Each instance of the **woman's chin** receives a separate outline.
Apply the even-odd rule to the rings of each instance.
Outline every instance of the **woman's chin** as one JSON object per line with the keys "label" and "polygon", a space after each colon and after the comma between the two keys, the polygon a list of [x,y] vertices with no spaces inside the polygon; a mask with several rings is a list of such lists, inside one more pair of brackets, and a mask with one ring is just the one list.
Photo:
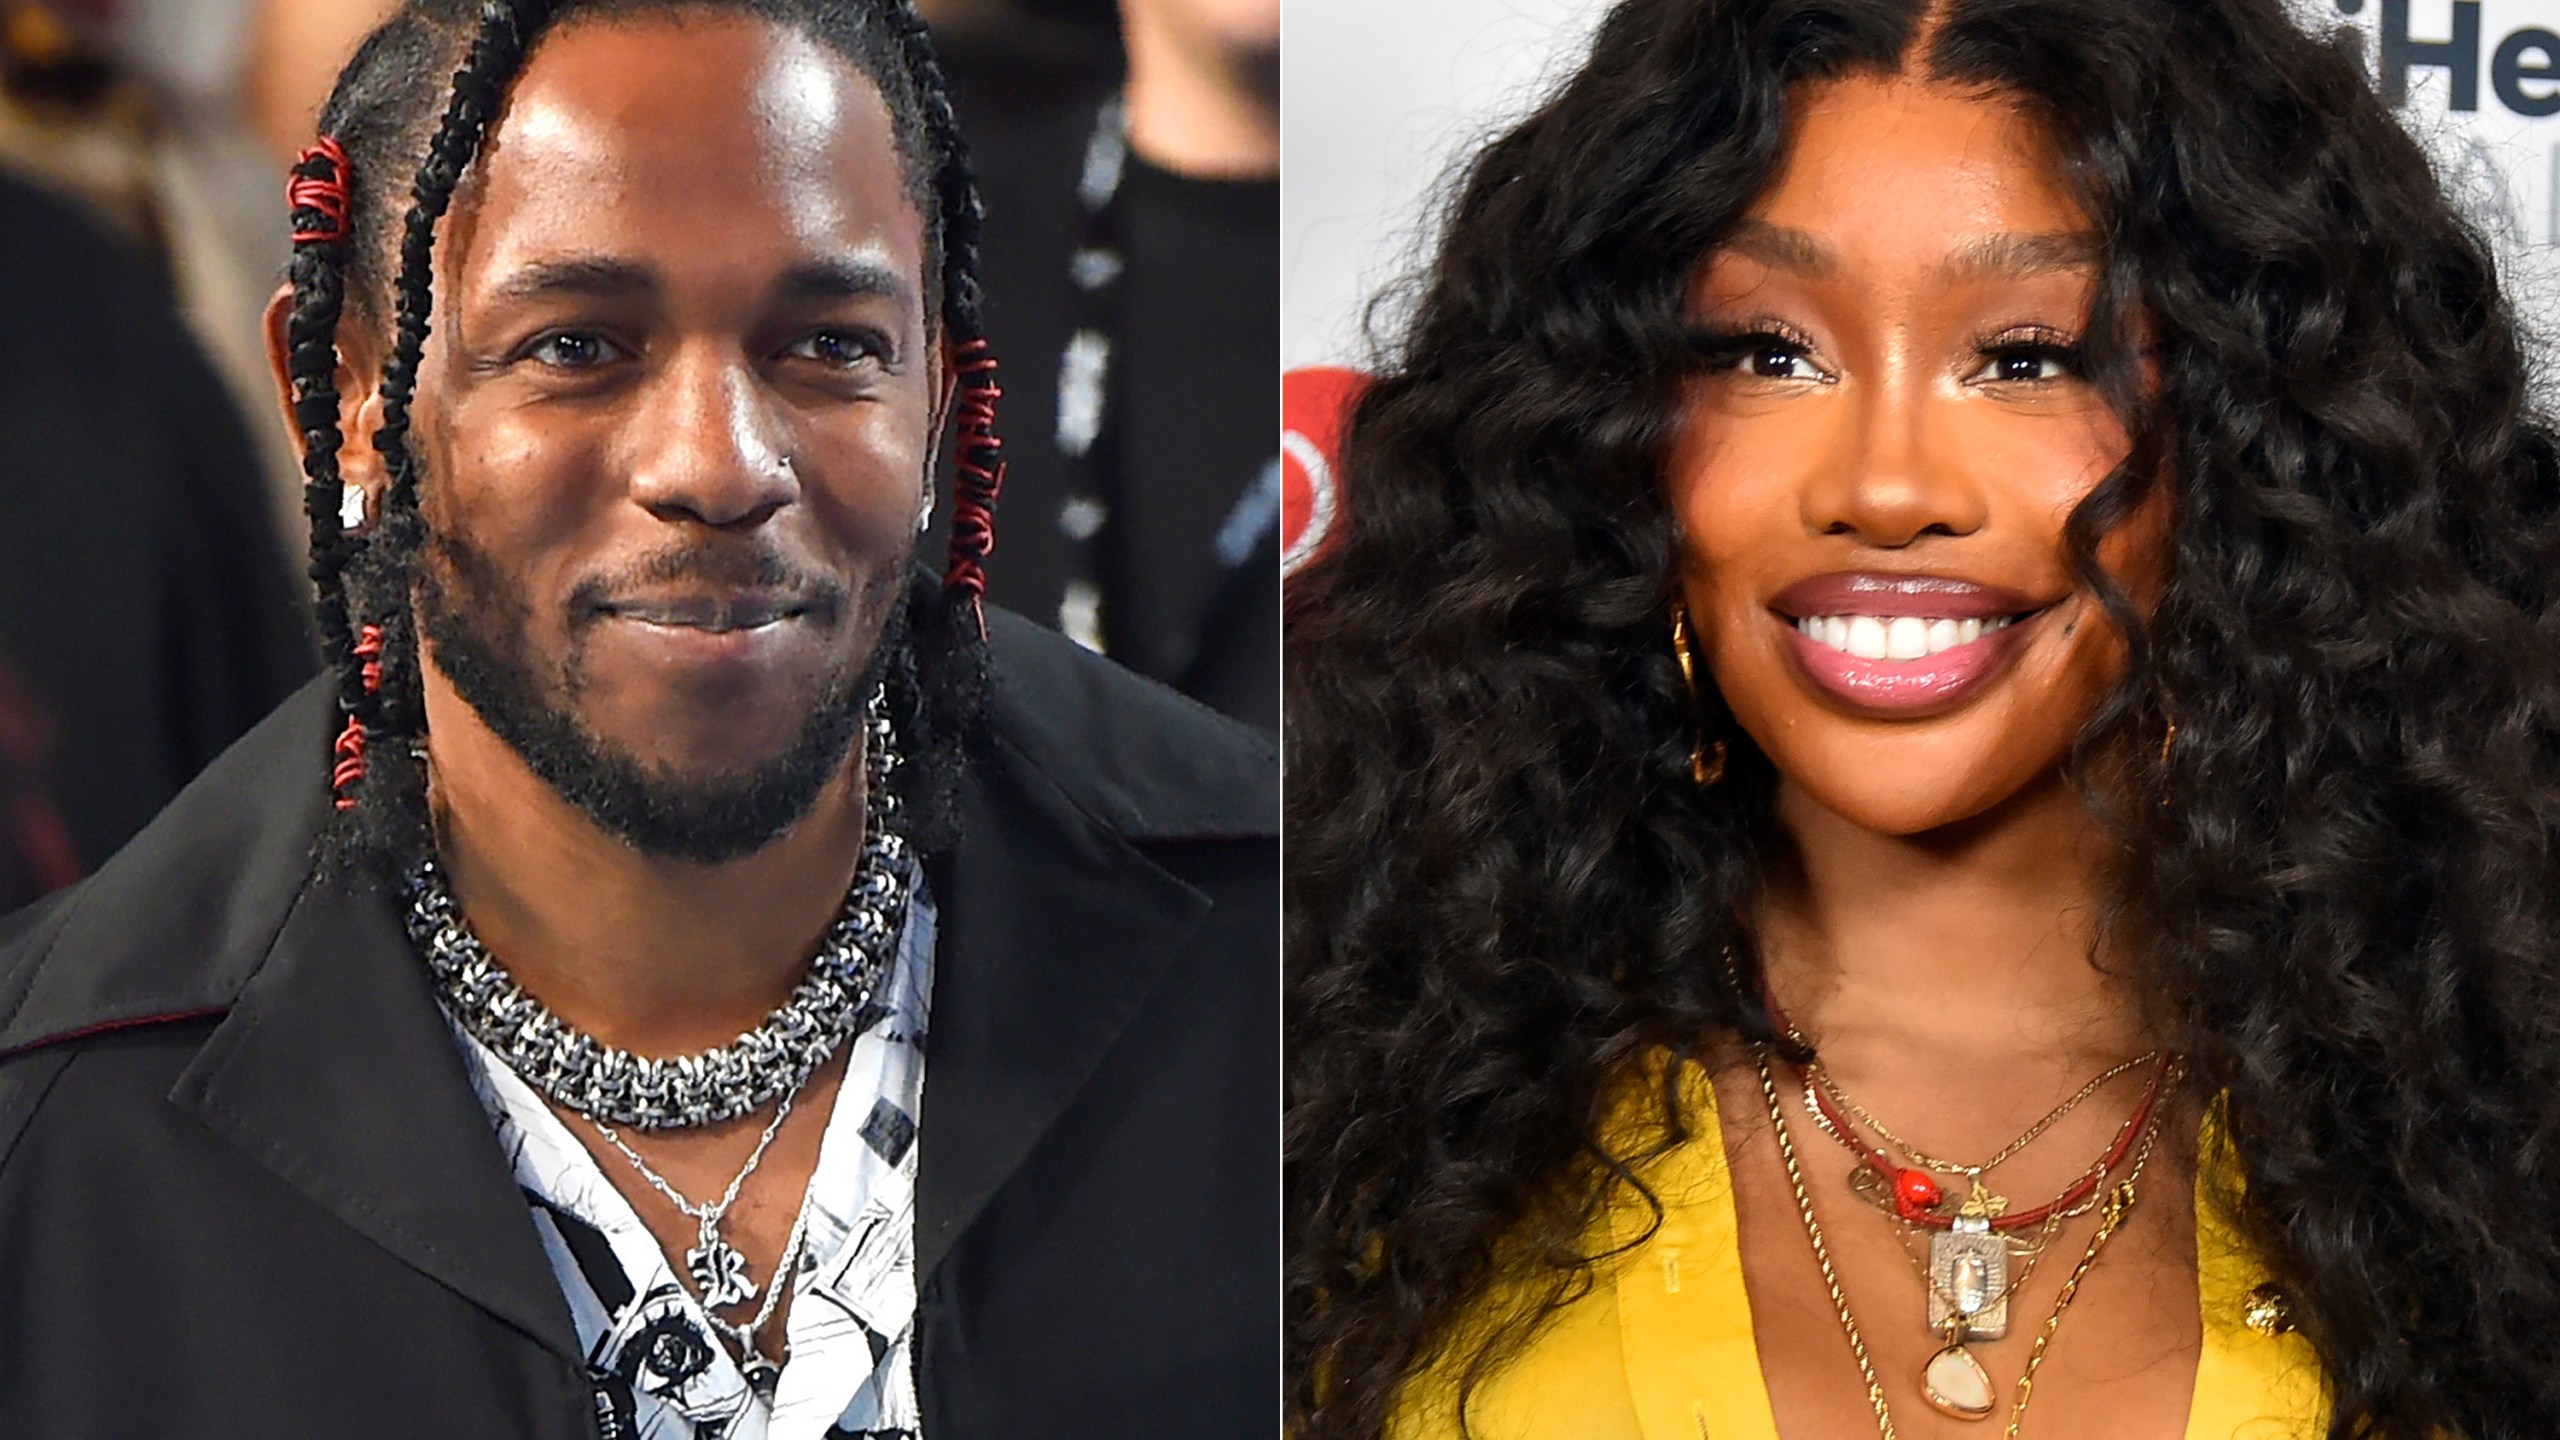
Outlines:
{"label": "woman's chin", "polygon": [[1909,840],[1970,825],[2067,786],[2057,763],[2020,772],[1988,759],[1971,764],[1958,757],[1942,756],[1897,764],[1889,748],[1866,744],[1837,763],[1801,763],[1790,767],[1787,756],[1775,756],[1781,775],[1777,817],[1792,830],[1825,819],[1879,836]]}

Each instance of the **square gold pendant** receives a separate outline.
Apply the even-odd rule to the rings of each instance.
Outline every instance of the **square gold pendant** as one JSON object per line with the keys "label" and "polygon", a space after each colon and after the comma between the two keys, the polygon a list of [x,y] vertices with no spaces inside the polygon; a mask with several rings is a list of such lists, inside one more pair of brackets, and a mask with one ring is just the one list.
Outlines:
{"label": "square gold pendant", "polygon": [[2011,1258],[2006,1238],[1990,1230],[1985,1216],[1959,1216],[1949,1230],[1932,1235],[1930,1246],[1928,1318],[1932,1332],[1944,1335],[1960,1317],[1964,1327],[1961,1339],[1996,1340],[2005,1337]]}

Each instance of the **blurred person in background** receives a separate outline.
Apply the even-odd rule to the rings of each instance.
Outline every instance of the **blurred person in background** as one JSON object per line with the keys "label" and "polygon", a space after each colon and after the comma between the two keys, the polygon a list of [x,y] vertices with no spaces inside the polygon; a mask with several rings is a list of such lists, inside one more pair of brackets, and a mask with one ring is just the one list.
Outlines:
{"label": "blurred person in background", "polygon": [[[185,319],[237,408],[258,415],[266,404],[266,379],[257,318],[287,253],[272,213],[276,159],[245,103],[268,66],[257,19],[266,0],[0,0],[0,43],[4,43],[8,82],[0,103],[0,164],[81,199],[135,244]],[[247,428],[279,547],[297,560],[302,549],[297,462],[284,438],[261,426]]]}
{"label": "blurred person in background", "polygon": [[[1004,317],[1014,367],[1006,401],[1022,427],[1008,458],[1006,564],[995,585],[1004,602],[1235,717],[1277,727],[1279,470],[1273,365],[1278,345],[1278,0],[1122,0],[1118,13],[1126,67],[1051,65],[1023,97],[1016,67],[960,66],[960,101],[976,134],[990,223],[985,259],[990,310]],[[1055,4],[1036,12],[1070,33],[1080,12]]]}
{"label": "blurred person in background", "polygon": [[[266,506],[259,455],[226,388],[172,303],[150,186],[134,184],[120,127],[142,112],[114,71],[20,9],[9,11],[0,96],[0,157],[46,154],[52,177],[98,203],[0,173],[0,914],[68,881],[121,846],[210,759],[315,669]],[[22,142],[46,134],[63,141],[51,150]]]}

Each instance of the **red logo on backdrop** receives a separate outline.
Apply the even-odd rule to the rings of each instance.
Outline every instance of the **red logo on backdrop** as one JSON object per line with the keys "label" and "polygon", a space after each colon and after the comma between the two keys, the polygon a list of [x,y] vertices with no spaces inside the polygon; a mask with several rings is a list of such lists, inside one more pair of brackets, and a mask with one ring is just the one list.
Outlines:
{"label": "red logo on backdrop", "polygon": [[1368,377],[1343,368],[1313,367],[1286,371],[1282,379],[1282,573],[1285,580],[1320,555],[1335,526],[1341,500],[1338,471],[1342,437],[1350,410],[1368,383]]}

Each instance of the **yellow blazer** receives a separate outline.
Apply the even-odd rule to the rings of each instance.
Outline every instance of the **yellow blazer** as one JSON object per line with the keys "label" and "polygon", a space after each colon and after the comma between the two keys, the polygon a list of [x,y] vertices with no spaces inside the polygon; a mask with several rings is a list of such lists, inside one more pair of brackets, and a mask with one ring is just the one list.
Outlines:
{"label": "yellow blazer", "polygon": [[[1759,1362],[1741,1267],[1734,1205],[1712,1085],[1699,1067],[1683,1065],[1682,1092],[1694,1137],[1655,1163],[1646,1176],[1666,1211],[1655,1234],[1639,1243],[1651,1213],[1629,1194],[1602,1221],[1623,1251],[1603,1263],[1590,1292],[1550,1319],[1515,1358],[1479,1385],[1468,1411],[1475,1440],[1779,1440]],[[2263,1335],[2242,1322],[2247,1296],[2266,1276],[2238,1238],[2203,1202],[2200,1184],[2196,1218],[2202,1345],[2186,1440],[2309,1440],[2326,1434],[2328,1400],[2315,1355],[2298,1334]],[[1453,1366],[1423,1373],[1407,1388],[1389,1431],[1394,1440],[1456,1440],[1456,1375]],[[2201,1146],[2204,1165],[2229,1168],[2210,1118]]]}

